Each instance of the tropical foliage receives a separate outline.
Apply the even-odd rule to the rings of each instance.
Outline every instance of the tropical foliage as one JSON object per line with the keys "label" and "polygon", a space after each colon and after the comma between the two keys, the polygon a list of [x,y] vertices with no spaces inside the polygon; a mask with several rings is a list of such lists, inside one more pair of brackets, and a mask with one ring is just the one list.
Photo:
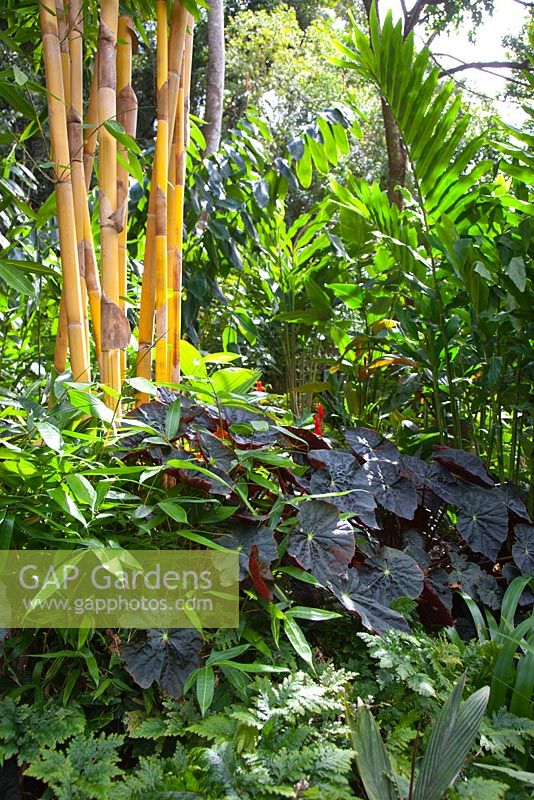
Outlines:
{"label": "tropical foliage", "polygon": [[[481,116],[414,33],[477,17],[481,4],[416,4],[400,19],[365,1],[352,17],[348,3],[227,0],[226,114],[220,148],[206,156],[203,132],[208,3],[187,1],[121,4],[108,0],[45,7],[32,1],[0,11],[0,160],[0,550],[206,550],[238,553],[240,624],[232,629],[18,628],[0,630],[0,794],[9,798],[99,800],[154,797],[361,800],[527,800],[533,789],[534,687],[534,408],[531,107],[524,105],[525,126],[513,126],[492,113]],[[518,80],[532,82],[530,53],[523,45]]]}

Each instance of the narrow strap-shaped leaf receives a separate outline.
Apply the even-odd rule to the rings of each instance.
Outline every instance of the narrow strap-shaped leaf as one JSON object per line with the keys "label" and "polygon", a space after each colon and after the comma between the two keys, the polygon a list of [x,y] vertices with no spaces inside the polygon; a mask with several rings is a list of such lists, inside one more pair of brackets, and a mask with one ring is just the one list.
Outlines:
{"label": "narrow strap-shaped leaf", "polygon": [[527,650],[521,658],[517,667],[515,684],[510,705],[510,712],[517,716],[532,719],[534,718],[534,633],[527,638]]}
{"label": "narrow strap-shaped leaf", "polygon": [[500,709],[505,703],[507,693],[511,688],[511,675],[513,672],[513,665],[515,653],[523,637],[531,633],[534,628],[534,615],[531,616],[518,625],[516,629],[509,633],[497,658],[494,669],[488,706],[488,713],[492,713]]}

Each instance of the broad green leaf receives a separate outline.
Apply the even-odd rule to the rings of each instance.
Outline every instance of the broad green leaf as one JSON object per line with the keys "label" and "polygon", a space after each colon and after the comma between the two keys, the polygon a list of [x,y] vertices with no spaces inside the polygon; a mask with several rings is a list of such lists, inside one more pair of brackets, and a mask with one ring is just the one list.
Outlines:
{"label": "broad green leaf", "polygon": [[239,394],[246,394],[259,379],[260,375],[259,371],[236,367],[224,368],[213,373],[210,378],[213,389],[216,394],[228,393]]}
{"label": "broad green leaf", "polygon": [[195,347],[185,340],[180,340],[180,368],[184,377],[207,378],[207,370],[205,361],[201,354]]}
{"label": "broad green leaf", "polygon": [[86,527],[87,523],[84,517],[78,508],[72,497],[63,489],[59,487],[48,490],[49,495],[63,511],[80,522]]}
{"label": "broad green leaf", "polygon": [[213,668],[209,665],[207,665],[199,671],[196,678],[196,684],[197,698],[202,715],[205,716],[206,711],[210,708],[214,695],[215,678]]}
{"label": "broad green leaf", "polygon": [[178,433],[180,425],[181,415],[181,398],[178,397],[172,402],[167,411],[165,422],[165,434],[168,440],[170,441],[174,440]]}
{"label": "broad green leaf", "polygon": [[145,378],[141,377],[134,377],[125,380],[125,382],[135,390],[139,392],[153,396],[157,397],[157,388],[155,384]]}
{"label": "broad green leaf", "polygon": [[178,503],[171,500],[166,500],[158,502],[158,507],[162,509],[167,516],[179,523],[187,524],[188,520],[186,511]]}
{"label": "broad green leaf", "polygon": [[510,261],[506,269],[506,273],[521,293],[525,292],[526,284],[526,268],[524,260],[522,257],[513,257]]}
{"label": "broad green leaf", "polygon": [[71,474],[66,477],[66,481],[77,502],[90,506],[94,510],[97,500],[97,495],[95,490],[85,476],[78,474]]}
{"label": "broad green leaf", "polygon": [[129,151],[138,155],[143,154],[139,146],[132,137],[129,136],[125,131],[122,125],[117,120],[106,120],[103,124],[107,131],[121,144]]}
{"label": "broad green leaf", "polygon": [[51,449],[57,452],[61,452],[64,447],[63,439],[59,430],[55,426],[45,421],[36,421],[35,426],[42,438],[45,444]]}
{"label": "broad green leaf", "polygon": [[313,668],[313,658],[312,651],[301,628],[290,616],[286,615],[283,622],[284,630],[288,639],[299,656]]}

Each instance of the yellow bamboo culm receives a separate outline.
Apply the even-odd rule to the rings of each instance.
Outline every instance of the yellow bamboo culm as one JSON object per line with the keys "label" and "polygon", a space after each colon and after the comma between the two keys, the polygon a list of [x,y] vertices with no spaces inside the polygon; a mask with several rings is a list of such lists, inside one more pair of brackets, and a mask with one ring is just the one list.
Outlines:
{"label": "yellow bamboo culm", "polygon": [[[137,40],[133,31],[133,24],[131,18],[127,16],[120,16],[118,24],[117,64],[117,120],[131,138],[135,138],[137,125],[137,98],[131,83],[132,69],[132,55],[135,50]],[[126,310],[125,298],[127,294],[127,240],[128,218],[128,172],[125,166],[119,162],[117,169],[117,199],[118,209],[117,214],[122,228],[119,233],[119,308]],[[126,370],[126,350],[121,350],[121,372],[124,380]],[[119,143],[117,152],[127,161],[127,151],[125,146]]]}
{"label": "yellow bamboo culm", "polygon": [[168,347],[167,328],[168,285],[167,278],[167,189],[168,167],[168,48],[167,25],[167,0],[156,0],[157,24],[157,113],[156,168],[155,227],[156,317],[156,382],[163,382],[167,380]]}
{"label": "yellow bamboo culm", "polygon": [[84,321],[76,236],[76,227],[73,196],[69,160],[69,150],[67,130],[67,122],[60,41],[58,33],[58,20],[54,12],[43,3],[39,7],[42,33],[52,157],[54,164],[54,173],[63,282],[63,293],[70,353],[71,367],[75,381],[90,381],[90,368],[86,350]]}
{"label": "yellow bamboo culm", "polygon": [[[118,238],[120,223],[117,218],[117,141],[105,124],[116,119],[116,49],[118,18],[118,0],[102,0],[99,40],[98,73],[99,143],[99,208],[102,286],[101,321],[102,373],[103,382],[115,392],[121,393],[121,382],[120,350],[123,343],[120,327],[119,318],[122,313],[118,306],[119,300]],[[106,402],[120,417],[120,404],[114,396],[106,394]]]}
{"label": "yellow bamboo culm", "polygon": [[65,106],[67,110],[70,106],[71,101],[70,80],[70,56],[66,15],[63,0],[56,0],[55,5],[59,42],[60,46],[61,60]]}
{"label": "yellow bamboo culm", "polygon": [[[70,104],[70,58],[68,45],[64,6],[62,0],[58,0],[55,4],[57,24],[60,43],[63,87],[66,110]],[[62,293],[60,305],[60,312],[58,318],[58,326],[55,343],[54,360],[54,367],[60,373],[65,372],[67,365],[68,345],[67,320],[64,299]]]}
{"label": "yellow bamboo culm", "polygon": [[172,255],[172,279],[171,318],[172,322],[171,349],[171,355],[169,373],[169,381],[178,383],[180,379],[179,356],[179,343],[181,336],[181,295],[182,273],[182,250],[185,170],[185,136],[183,71],[182,69],[178,97],[173,150],[175,187],[174,186],[173,231],[174,251]]}
{"label": "yellow bamboo culm", "polygon": [[98,135],[99,101],[98,88],[98,49],[95,57],[90,92],[85,123],[84,140],[84,171],[87,191],[89,190],[91,182]]}
{"label": "yellow bamboo culm", "polygon": [[91,315],[93,336],[97,360],[101,378],[103,374],[101,340],[101,286],[94,246],[89,203],[87,193],[91,183],[98,131],[99,96],[98,91],[98,50],[95,58],[85,125],[85,132],[82,127],[83,143],[83,171],[86,191],[84,196],[83,215],[84,273]]}
{"label": "yellow bamboo culm", "polygon": [[182,70],[184,48],[189,15],[181,0],[174,0],[173,8],[171,16],[168,50],[168,115],[169,119],[168,146],[170,152],[174,136],[174,130],[179,88]]}
{"label": "yellow bamboo culm", "polygon": [[83,137],[82,128],[83,106],[83,16],[81,0],[70,0],[68,7],[68,41],[70,56],[70,106],[67,112],[67,123],[72,185],[76,225],[76,234],[83,308],[84,312],[86,357],[90,362],[89,330],[87,308],[88,297],[85,276],[84,208],[87,202],[83,163]]}
{"label": "yellow bamboo culm", "polygon": [[85,195],[83,206],[83,233],[84,267],[85,280],[91,315],[93,336],[96,356],[101,376],[103,371],[102,364],[101,337],[101,289],[100,280],[94,247],[89,205],[87,195]]}
{"label": "yellow bamboo culm", "polygon": [[174,133],[169,156],[167,211],[167,274],[169,301],[168,306],[168,331],[169,351],[167,380],[171,382],[173,345],[175,337],[176,323],[176,309],[174,297],[175,264],[176,250],[176,155],[178,123],[174,124],[170,123],[169,128],[174,127]]}
{"label": "yellow bamboo culm", "polygon": [[176,150],[175,154],[176,162],[175,173],[176,177],[175,194],[175,249],[172,302],[173,332],[169,378],[172,383],[180,383],[180,349],[182,321],[181,316],[183,268],[184,197],[185,187],[186,163],[186,149],[189,138],[189,116],[193,34],[193,16],[188,15],[187,26],[176,115]]}
{"label": "yellow bamboo culm", "polygon": [[[147,380],[151,380],[152,372],[152,359],[155,305],[156,297],[155,248],[155,213],[156,185],[155,181],[156,169],[156,158],[153,163],[148,206],[143,265],[139,320],[139,337],[136,375]],[[136,404],[139,405],[150,400],[149,395],[140,391],[136,396]]]}
{"label": "yellow bamboo culm", "polygon": [[61,294],[58,318],[58,325],[55,342],[54,357],[53,362],[55,370],[60,374],[66,371],[68,347],[68,340],[67,321],[65,303],[63,293]]}

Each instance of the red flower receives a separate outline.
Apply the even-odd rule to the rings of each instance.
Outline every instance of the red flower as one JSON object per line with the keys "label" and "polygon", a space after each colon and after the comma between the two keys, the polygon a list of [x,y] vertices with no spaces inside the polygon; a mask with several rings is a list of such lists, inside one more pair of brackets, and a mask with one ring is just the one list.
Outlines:
{"label": "red flower", "polygon": [[258,380],[255,385],[256,391],[260,392],[264,392],[265,390],[265,388],[262,383],[261,380]]}
{"label": "red flower", "polygon": [[324,435],[324,426],[325,412],[322,404],[319,402],[315,404],[315,408],[316,412],[313,416],[314,428],[314,433],[318,435]]}
{"label": "red flower", "polygon": [[315,408],[317,415],[322,422],[325,418],[325,412],[321,402],[319,402],[315,404]]}

